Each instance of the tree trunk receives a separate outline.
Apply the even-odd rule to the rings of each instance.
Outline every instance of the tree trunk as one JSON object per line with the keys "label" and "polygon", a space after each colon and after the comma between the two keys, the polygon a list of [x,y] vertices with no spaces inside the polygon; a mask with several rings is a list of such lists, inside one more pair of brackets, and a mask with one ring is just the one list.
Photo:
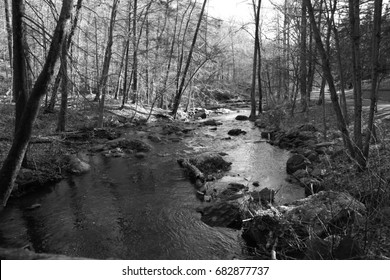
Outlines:
{"label": "tree trunk", "polygon": [[334,83],[333,77],[331,71],[329,58],[327,54],[321,39],[321,35],[315,20],[314,11],[310,0],[304,0],[307,7],[311,25],[313,29],[314,36],[316,43],[318,52],[321,58],[322,65],[322,69],[325,77],[328,83],[332,104],[336,115],[337,121],[337,125],[342,135],[344,143],[346,147],[350,153],[352,157],[355,157],[355,150],[352,144],[346,124],[338,101],[338,97]]}
{"label": "tree trunk", "polygon": [[300,49],[301,47],[300,54],[300,88],[301,98],[302,110],[303,112],[307,112],[308,108],[306,107],[308,106],[307,101],[307,68],[306,64],[307,58],[306,46],[307,24],[307,5],[305,4],[305,0],[302,0],[301,17],[301,40]]}
{"label": "tree trunk", "polygon": [[99,86],[98,87],[101,91],[101,95],[99,105],[98,127],[101,128],[103,127],[104,104],[105,102],[106,91],[108,76],[112,54],[113,34],[115,24],[118,4],[119,0],[113,0],[110,22],[108,33],[107,45],[106,47],[103,65],[102,72],[99,82]]}
{"label": "tree trunk", "polygon": [[378,84],[379,70],[380,66],[379,59],[379,54],[381,38],[381,26],[382,0],[375,0],[374,17],[374,24],[373,26],[371,62],[372,63],[371,76],[371,92],[370,99],[371,99],[369,112],[368,125],[368,130],[366,135],[364,148],[363,152],[365,160],[367,161],[369,154],[369,147],[371,138],[373,134],[373,127],[375,111],[377,99]]}
{"label": "tree trunk", "polygon": [[262,102],[263,96],[262,86],[261,73],[262,60],[261,51],[261,45],[260,36],[258,36],[258,67],[257,72],[258,84],[259,98],[258,107],[259,113],[260,115],[263,111],[262,106],[263,106]]}
{"label": "tree trunk", "polygon": [[125,53],[124,64],[125,62],[124,69],[123,88],[123,95],[122,104],[121,108],[123,109],[125,104],[128,100],[128,77],[129,59],[130,39],[131,23],[130,25],[131,19],[131,12],[130,14],[131,2],[133,0],[129,0],[128,5],[128,10],[127,29],[127,33],[125,43]]}
{"label": "tree trunk", "polygon": [[54,113],[54,110],[56,102],[58,89],[60,87],[62,75],[61,70],[62,69],[60,65],[60,68],[55,79],[54,83],[52,87],[52,91],[51,98],[50,98],[48,106],[45,109],[45,113]]}
{"label": "tree trunk", "polygon": [[[0,171],[0,190],[1,208],[5,207],[12,190],[30,139],[34,122],[37,116],[41,99],[45,94],[53,76],[54,70],[58,62],[61,47],[65,40],[64,36],[69,25],[73,4],[73,0],[63,0],[61,11],[52,39],[51,45],[42,70],[39,75],[33,87],[30,95],[25,106],[20,119],[20,123],[16,131],[14,139],[10,150],[4,162]],[[13,3],[18,2],[13,11],[18,16],[22,15],[20,8],[23,1],[13,1]],[[23,30],[19,28],[17,34],[23,36],[25,35]],[[17,23],[14,27],[14,31],[20,27]],[[15,53],[14,59],[15,64]]]}
{"label": "tree trunk", "polygon": [[191,63],[193,51],[194,50],[200,26],[203,16],[207,0],[204,0],[200,15],[199,16],[198,22],[195,31],[189,53],[187,59],[184,71],[182,75],[180,86],[177,91],[175,96],[173,109],[172,113],[176,118],[177,111],[180,104],[181,97],[183,93],[183,89],[185,84],[185,81],[188,70]]}
{"label": "tree trunk", "polygon": [[[177,42],[178,40],[177,49],[177,57],[178,57],[176,73],[175,82],[175,87],[176,95],[179,90],[180,84],[180,79],[184,56],[184,48],[186,40],[186,36],[189,25],[194,8],[195,10],[196,2],[192,3],[190,0],[189,4],[186,9],[181,20],[179,30],[177,36]],[[185,28],[183,33],[181,42],[181,46],[179,45],[181,33],[181,31],[186,13],[190,9],[191,7],[191,9],[189,13]],[[170,109],[175,100],[175,94],[173,94],[168,106]]]}
{"label": "tree trunk", "polygon": [[27,43],[26,39],[25,28],[23,20],[25,13],[25,5],[24,0],[16,0],[12,2],[12,17],[13,33],[12,31],[13,39],[13,95],[16,103],[15,110],[15,134],[19,126],[23,111],[26,105],[29,93],[29,86],[27,68],[27,56],[26,52],[27,48]]}
{"label": "tree trunk", "polygon": [[[68,73],[68,63],[67,58],[69,49],[71,49],[73,35],[74,35],[77,25],[80,12],[82,5],[82,0],[78,0],[76,10],[71,29],[69,34],[65,34],[65,38],[66,42],[62,47],[61,54],[61,62],[60,71],[62,78],[61,77],[62,82],[61,89],[61,103],[60,110],[58,116],[57,131],[61,131],[61,132],[65,131],[66,123],[66,115],[68,103],[69,82]],[[53,108],[54,110],[54,105]]]}
{"label": "tree trunk", "polygon": [[96,94],[94,100],[95,101],[99,101],[100,99],[99,79],[99,72],[100,74],[99,65],[99,54],[98,41],[98,37],[97,32],[98,28],[97,23],[97,19],[95,15],[94,19],[95,33],[95,55],[96,73],[96,86],[95,91],[96,89]]}
{"label": "tree trunk", "polygon": [[132,69],[133,74],[132,87],[131,85],[133,97],[132,102],[136,103],[138,96],[137,98],[138,78],[138,54],[137,33],[137,0],[134,0],[133,7],[133,71]]}
{"label": "tree trunk", "polygon": [[[252,76],[251,97],[251,112],[249,118],[253,122],[256,118],[256,97],[255,99],[256,91],[256,80],[257,76],[256,75],[257,69],[258,51],[260,50],[259,45],[259,24],[260,12],[261,0],[258,0],[257,7],[255,11],[255,37],[254,52],[253,61]],[[253,6],[255,5],[253,0]]]}
{"label": "tree trunk", "polygon": [[8,47],[9,55],[9,59],[11,70],[12,68],[13,55],[12,46],[12,30],[10,18],[9,5],[8,0],[4,0],[5,14],[6,25],[7,35]]}
{"label": "tree trunk", "polygon": [[[67,52],[67,48],[66,43],[62,45],[61,55],[60,60],[61,58],[61,66],[60,64],[61,69],[60,72],[62,77],[61,80],[61,103],[60,110],[58,115],[57,130],[61,132],[65,131],[66,119],[66,114],[68,102],[68,83],[69,85],[68,77],[68,73]],[[66,40],[68,40],[70,35],[66,34],[65,35]]]}
{"label": "tree trunk", "polygon": [[[349,124],[349,118],[348,114],[346,98],[345,91],[345,86],[346,84],[344,74],[344,69],[341,56],[341,51],[339,35],[336,25],[333,18],[333,30],[336,49],[337,55],[338,68],[340,77],[341,97],[341,104],[343,112],[344,117],[347,125]],[[338,0],[335,0],[334,6],[335,5],[336,7],[336,1]]]}
{"label": "tree trunk", "polygon": [[356,160],[359,166],[363,169],[366,164],[366,160],[363,155],[362,128],[362,90],[361,86],[362,76],[361,55],[360,50],[360,11],[359,0],[349,0],[349,14],[351,33],[353,71],[354,99],[354,136]]}
{"label": "tree trunk", "polygon": [[160,95],[160,108],[164,108],[164,94],[166,93],[167,85],[169,74],[171,68],[173,53],[174,52],[175,40],[177,32],[177,25],[179,13],[178,8],[179,5],[177,3],[177,8],[175,20],[174,24],[174,28],[170,50],[168,60],[168,64],[166,69],[165,74],[162,85],[162,89],[157,93]]}

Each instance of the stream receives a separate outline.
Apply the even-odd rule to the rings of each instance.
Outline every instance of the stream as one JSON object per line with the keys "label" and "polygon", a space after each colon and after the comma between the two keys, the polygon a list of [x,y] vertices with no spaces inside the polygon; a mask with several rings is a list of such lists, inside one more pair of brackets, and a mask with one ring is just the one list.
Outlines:
{"label": "stream", "polygon": [[[197,127],[190,137],[182,137],[181,142],[153,143],[153,149],[144,159],[128,158],[106,158],[98,154],[90,155],[91,171],[85,175],[70,177],[39,192],[16,199],[11,199],[6,207],[0,215],[0,243],[2,247],[17,248],[27,246],[38,252],[65,254],[70,256],[103,259],[230,259],[234,257],[242,259],[250,258],[250,252],[241,236],[241,231],[225,228],[212,228],[201,222],[199,213],[195,209],[205,203],[197,199],[195,189],[177,163],[178,158],[209,151],[226,153],[225,159],[233,163],[231,169],[222,180],[229,180],[233,178],[243,178],[249,182],[258,181],[261,188],[266,187],[274,189],[277,193],[275,199],[277,203],[286,203],[304,197],[303,189],[285,182],[285,166],[289,153],[274,147],[261,140],[260,130],[248,121],[235,121],[236,111],[229,114],[212,117],[224,123],[215,130],[211,127],[203,126]],[[247,135],[233,136],[229,140],[227,133],[231,128],[240,128],[246,131]],[[40,207],[32,210],[27,207],[39,203]],[[249,111],[241,110],[240,114],[249,115]],[[139,132],[141,138],[146,132]]]}

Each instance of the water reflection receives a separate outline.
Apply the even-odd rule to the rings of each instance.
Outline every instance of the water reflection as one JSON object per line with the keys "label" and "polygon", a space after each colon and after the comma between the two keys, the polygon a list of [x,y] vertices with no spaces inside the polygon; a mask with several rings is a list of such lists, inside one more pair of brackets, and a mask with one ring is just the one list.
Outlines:
{"label": "water reflection", "polygon": [[[279,188],[277,199],[282,202],[293,200],[301,195],[298,190],[284,182],[285,173],[284,169],[288,154],[264,143],[258,143],[261,134],[248,122],[240,123],[234,120],[234,116],[223,116],[224,125],[216,131],[210,131],[208,127],[203,128],[196,139],[186,138],[184,142],[158,146],[146,159],[122,158],[109,159],[99,156],[93,156],[89,159],[94,169],[89,173],[78,177],[71,177],[42,192],[16,200],[11,200],[7,207],[0,215],[0,237],[1,247],[22,247],[29,244],[38,252],[60,253],[73,256],[103,259],[109,258],[120,259],[228,259],[234,255],[240,258],[248,257],[240,231],[222,228],[211,228],[200,221],[200,215],[194,210],[203,203],[198,201],[193,187],[184,176],[175,158],[158,156],[158,154],[176,154],[191,151],[191,145],[201,146],[206,150],[228,153],[227,159],[233,162],[232,169],[228,175],[245,177],[250,181],[259,181],[262,187]],[[247,135],[229,140],[221,140],[227,135],[227,131],[237,126],[248,131]],[[39,202],[41,207],[32,211],[26,211],[26,207]],[[202,133],[206,133],[214,137],[202,137]]]}

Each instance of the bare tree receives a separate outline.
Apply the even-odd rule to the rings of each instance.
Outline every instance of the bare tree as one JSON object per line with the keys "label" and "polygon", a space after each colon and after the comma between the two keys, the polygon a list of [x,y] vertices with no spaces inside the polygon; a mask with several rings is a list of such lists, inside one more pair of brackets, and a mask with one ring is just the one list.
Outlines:
{"label": "bare tree", "polygon": [[308,108],[307,99],[307,49],[306,51],[307,46],[306,39],[307,41],[306,35],[307,37],[307,5],[305,4],[306,0],[302,0],[301,15],[301,32],[300,37],[301,35],[300,56],[300,87],[302,110],[303,112],[307,112]]}
{"label": "bare tree", "polygon": [[186,77],[190,64],[191,64],[192,56],[195,46],[199,30],[202,20],[207,0],[204,0],[195,31],[190,49],[182,76],[179,88],[177,90],[174,100],[174,102],[172,114],[176,117],[176,116],[180,102],[184,89]]}
{"label": "bare tree", "polygon": [[4,0],[5,14],[6,25],[7,35],[8,47],[9,55],[9,59],[11,70],[12,68],[12,52],[13,54],[12,47],[12,30],[10,18],[9,5],[8,0]]}
{"label": "bare tree", "polygon": [[76,10],[71,29],[69,34],[65,34],[66,42],[62,47],[61,54],[61,60],[60,73],[62,77],[61,96],[61,103],[60,110],[58,116],[57,131],[65,131],[66,121],[66,116],[68,100],[68,92],[69,88],[68,83],[69,83],[68,78],[68,70],[67,72],[68,64],[68,52],[71,47],[72,39],[76,29],[82,4],[82,0],[78,0],[76,7]]}
{"label": "bare tree", "polygon": [[369,153],[369,146],[371,138],[373,134],[374,126],[373,127],[375,110],[377,99],[379,70],[380,66],[379,61],[379,54],[381,38],[382,6],[382,0],[375,0],[374,15],[374,21],[372,34],[372,48],[371,61],[372,65],[371,74],[371,92],[370,99],[371,99],[369,112],[368,125],[368,130],[366,135],[364,148],[363,153],[365,159],[367,160]]}
{"label": "bare tree", "polygon": [[362,167],[365,166],[365,160],[363,154],[362,126],[362,84],[361,86],[362,78],[362,69],[361,62],[360,41],[360,0],[349,0],[349,18],[350,22],[352,47],[351,52],[352,50],[353,80],[354,104],[354,139],[356,159],[358,164]]}
{"label": "bare tree", "polygon": [[131,86],[133,97],[132,103],[136,103],[137,99],[138,77],[138,54],[137,33],[137,10],[138,6],[137,4],[137,0],[134,0],[133,3],[133,53],[133,57],[132,84]]}
{"label": "bare tree", "polygon": [[113,0],[111,12],[110,23],[108,33],[107,43],[105,53],[102,71],[98,86],[98,91],[101,92],[101,97],[99,103],[99,108],[98,127],[102,128],[103,126],[104,104],[105,103],[106,89],[111,58],[112,56],[113,34],[114,29],[116,20],[117,8],[119,0]]}
{"label": "bare tree", "polygon": [[[22,112],[11,148],[4,162],[0,171],[0,190],[1,208],[5,207],[12,190],[30,140],[33,125],[37,116],[41,100],[45,94],[52,79],[56,65],[58,64],[60,51],[61,47],[64,42],[67,29],[70,25],[71,13],[73,5],[73,0],[63,0],[62,5],[61,12],[56,25],[49,50],[43,68],[38,77],[33,87]],[[18,19],[23,15],[23,0],[13,1],[13,20]],[[22,38],[25,34],[18,21],[13,22],[13,32]],[[14,66],[16,62],[23,61],[24,53],[15,52],[14,55]],[[25,77],[20,82],[23,84]],[[15,46],[15,37],[14,39],[14,48]]]}
{"label": "bare tree", "polygon": [[[261,0],[258,0],[257,7],[255,11],[255,38],[254,51],[253,62],[252,77],[251,98],[251,112],[249,118],[250,120],[254,121],[256,118],[256,100],[255,96],[256,92],[256,74],[257,68],[258,52],[260,51],[259,40],[259,24],[260,14]],[[253,2],[253,6],[255,6],[254,1]]]}
{"label": "bare tree", "polygon": [[321,58],[323,74],[327,80],[331,97],[333,108],[336,114],[337,121],[337,125],[342,135],[344,143],[346,147],[350,153],[352,157],[355,157],[355,150],[352,143],[340,106],[338,101],[338,97],[331,70],[330,63],[330,59],[325,49],[322,41],[320,32],[317,25],[314,14],[314,10],[310,0],[303,0],[307,8],[309,17],[317,47],[318,52]]}

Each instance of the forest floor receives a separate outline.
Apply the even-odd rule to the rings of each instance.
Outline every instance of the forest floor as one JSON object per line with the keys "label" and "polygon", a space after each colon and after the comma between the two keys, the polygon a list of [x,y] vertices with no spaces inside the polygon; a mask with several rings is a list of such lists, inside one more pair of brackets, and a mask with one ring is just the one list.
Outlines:
{"label": "forest floor", "polygon": [[[322,169],[327,171],[323,183],[327,190],[347,191],[364,202],[367,208],[367,219],[363,230],[354,233],[360,240],[367,258],[374,259],[390,258],[390,137],[388,137],[390,130],[390,103],[380,101],[378,105],[378,117],[376,123],[378,141],[372,144],[370,151],[369,168],[362,172],[357,171],[352,162],[346,155],[333,159],[327,158],[319,164]],[[40,113],[34,127],[32,141],[28,151],[28,169],[36,172],[40,181],[43,185],[62,178],[67,165],[63,158],[67,154],[75,154],[80,151],[102,142],[101,137],[107,138],[107,133],[100,137],[94,128],[97,120],[96,111],[96,105],[88,101],[83,102],[75,102],[69,109],[66,133],[56,133],[56,118],[54,114],[46,114]],[[118,110],[120,104],[113,100],[108,106],[109,113],[105,119],[105,130],[112,134],[119,134],[124,131],[141,130],[150,111],[141,107],[126,106],[124,110]],[[324,126],[323,107],[315,105],[313,100],[308,114],[300,113],[298,107],[294,116],[290,117],[287,109],[285,117],[281,121],[281,129],[288,130],[301,124],[312,123],[324,135]],[[13,130],[13,122],[14,106],[9,103],[0,103],[1,116],[0,121],[0,163],[4,160],[11,145]],[[325,107],[326,141],[338,142],[340,138],[336,126],[336,121],[331,104],[327,102]],[[167,120],[167,115],[162,111],[155,111],[150,120],[155,122],[156,118]],[[170,118],[169,123],[180,126],[180,121],[174,121]],[[367,108],[365,107],[363,119],[367,119]],[[366,99],[363,106],[367,106]],[[75,137],[82,137],[74,141]]]}

